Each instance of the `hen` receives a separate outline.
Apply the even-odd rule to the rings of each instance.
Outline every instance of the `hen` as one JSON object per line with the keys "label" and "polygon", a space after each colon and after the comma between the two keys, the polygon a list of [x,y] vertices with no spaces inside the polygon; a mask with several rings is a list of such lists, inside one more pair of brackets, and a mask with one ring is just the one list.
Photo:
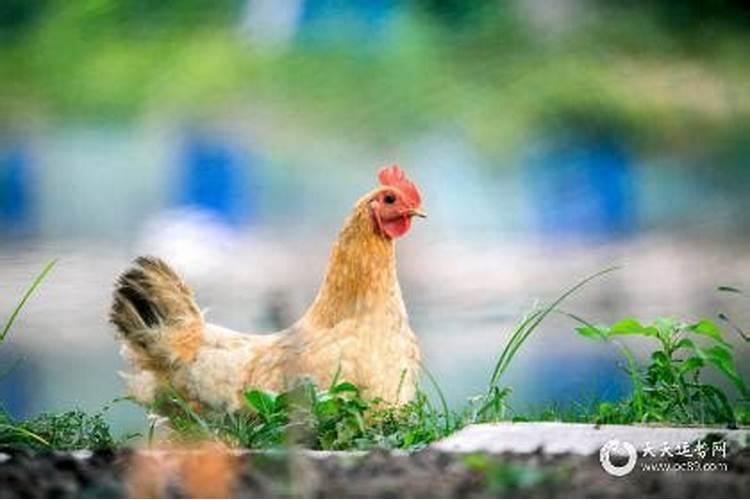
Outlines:
{"label": "hen", "polygon": [[206,322],[189,288],[167,264],[157,258],[141,257],[117,281],[110,318],[118,331],[123,355],[132,367],[132,373],[125,374],[130,394],[143,403],[151,403],[161,390],[172,387],[193,404],[234,412],[241,407],[243,390],[250,387],[279,391],[303,377],[310,377],[321,386],[329,384],[336,375],[359,386],[367,396],[397,404],[413,398],[420,360],[418,342],[409,324],[396,269],[394,241],[409,232],[413,216],[424,217],[419,190],[398,166],[382,168],[378,175],[381,186],[362,197],[356,204],[333,246],[326,275],[315,300],[301,319],[288,329],[269,335],[243,334]]}

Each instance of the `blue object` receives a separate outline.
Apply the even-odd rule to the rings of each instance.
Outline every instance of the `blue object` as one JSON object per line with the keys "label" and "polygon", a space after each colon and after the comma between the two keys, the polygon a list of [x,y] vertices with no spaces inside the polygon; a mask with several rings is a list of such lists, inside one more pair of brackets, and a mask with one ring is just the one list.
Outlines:
{"label": "blue object", "polygon": [[30,232],[32,228],[31,212],[32,208],[32,201],[31,189],[33,181],[26,152],[19,146],[14,146],[5,151],[0,151],[0,224],[3,234],[16,236]]}
{"label": "blue object", "polygon": [[191,136],[186,144],[182,166],[182,182],[180,186],[178,200],[180,204],[197,208],[208,212],[227,224],[236,225],[252,221],[257,218],[258,213],[257,178],[255,166],[257,159],[246,154],[238,149],[214,138],[202,136]]}
{"label": "blue object", "polygon": [[595,136],[583,135],[568,135],[556,138],[538,148],[530,158],[528,173],[539,230],[546,234],[590,236],[611,238],[628,234],[635,229],[636,211],[634,174],[631,161],[623,145],[610,135]]}
{"label": "blue object", "polygon": [[12,342],[6,342],[0,354],[0,400],[3,410],[16,418],[25,418],[30,416],[34,401],[32,397],[35,388],[39,383],[38,376],[39,370],[35,364],[33,356]]}

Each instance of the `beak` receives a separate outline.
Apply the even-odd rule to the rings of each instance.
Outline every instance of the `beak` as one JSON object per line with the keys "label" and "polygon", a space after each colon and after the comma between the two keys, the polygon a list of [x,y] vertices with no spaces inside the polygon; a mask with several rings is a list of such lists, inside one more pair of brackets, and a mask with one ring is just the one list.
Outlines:
{"label": "beak", "polygon": [[427,218],[427,214],[421,209],[412,209],[408,212],[410,216],[414,216],[422,218]]}

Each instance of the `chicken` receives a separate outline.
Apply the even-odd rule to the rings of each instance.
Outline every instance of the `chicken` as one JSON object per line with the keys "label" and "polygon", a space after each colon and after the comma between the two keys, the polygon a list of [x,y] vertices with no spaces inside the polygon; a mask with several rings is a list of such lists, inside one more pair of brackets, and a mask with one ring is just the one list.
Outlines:
{"label": "chicken", "polygon": [[378,176],[381,186],[360,198],[333,246],[324,280],[314,301],[302,318],[286,330],[268,335],[243,334],[206,322],[189,288],[165,262],[153,257],[139,257],[116,283],[110,319],[117,329],[123,355],[132,367],[132,373],[124,374],[131,396],[144,404],[150,404],[162,390],[171,387],[196,406],[231,412],[242,408],[242,393],[249,388],[279,391],[306,376],[324,388],[336,377],[358,384],[366,397],[381,398],[385,403],[400,404],[413,398],[420,364],[418,340],[410,327],[397,275],[394,241],[409,231],[414,216],[424,217],[419,190],[397,165],[381,169]]}

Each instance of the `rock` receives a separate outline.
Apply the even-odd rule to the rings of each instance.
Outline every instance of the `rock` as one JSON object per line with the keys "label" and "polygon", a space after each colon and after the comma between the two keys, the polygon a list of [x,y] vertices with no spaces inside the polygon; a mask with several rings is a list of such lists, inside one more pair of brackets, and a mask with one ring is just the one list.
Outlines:
{"label": "rock", "polygon": [[484,452],[496,454],[507,453],[529,454],[539,450],[549,454],[566,454],[593,455],[598,454],[605,443],[615,440],[631,443],[636,449],[641,450],[649,443],[653,447],[660,447],[667,442],[672,448],[686,442],[691,443],[711,435],[732,444],[743,446],[749,441],[750,429],[733,430],[717,428],[636,426],[576,424],[549,422],[540,423],[506,423],[471,425],[432,446],[436,449],[447,452],[462,453]]}

